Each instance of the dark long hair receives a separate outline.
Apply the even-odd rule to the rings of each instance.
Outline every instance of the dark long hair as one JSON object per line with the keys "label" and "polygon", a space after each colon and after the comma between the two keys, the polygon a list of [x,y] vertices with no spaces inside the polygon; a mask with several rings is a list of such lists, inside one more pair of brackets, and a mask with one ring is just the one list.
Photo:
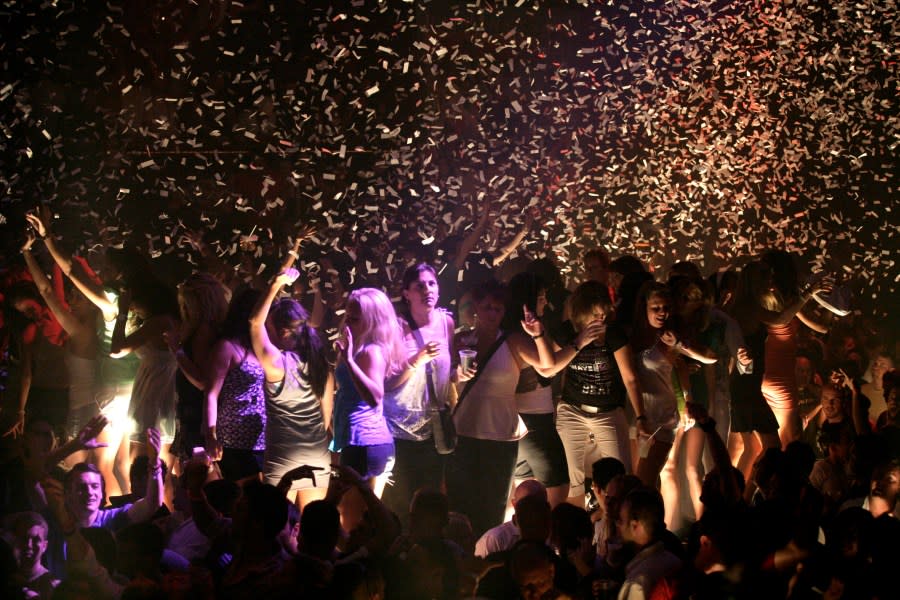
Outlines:
{"label": "dark long hair", "polygon": [[647,318],[647,306],[652,296],[659,296],[665,299],[669,304],[669,314],[671,319],[673,308],[671,292],[667,285],[652,280],[644,283],[639,291],[637,301],[635,305],[632,338],[632,347],[638,352],[646,349],[654,345],[659,337],[659,333],[651,327]]}
{"label": "dark long hair", "polygon": [[308,313],[298,302],[290,298],[283,298],[275,303],[270,312],[272,323],[278,329],[290,328],[294,323],[299,323],[295,331],[296,345],[294,349],[300,359],[308,365],[308,377],[312,390],[317,397],[323,397],[329,373],[329,365],[326,358],[322,342],[316,330],[308,322]]}
{"label": "dark long hair", "polygon": [[523,305],[536,316],[536,308],[538,295],[542,289],[546,291],[546,286],[543,281],[538,275],[527,272],[516,274],[508,283],[508,300],[501,328],[507,331],[521,331],[521,321],[524,317],[523,310]]}
{"label": "dark long hair", "polygon": [[168,315],[177,321],[181,317],[175,290],[156,278],[150,276],[143,279],[134,281],[129,287],[132,295],[132,302],[139,305],[146,310],[149,316],[157,316]]}
{"label": "dark long hair", "polygon": [[248,287],[233,296],[228,308],[225,318],[221,325],[219,338],[237,342],[245,348],[252,348],[249,320],[255,306],[261,294],[258,290]]}

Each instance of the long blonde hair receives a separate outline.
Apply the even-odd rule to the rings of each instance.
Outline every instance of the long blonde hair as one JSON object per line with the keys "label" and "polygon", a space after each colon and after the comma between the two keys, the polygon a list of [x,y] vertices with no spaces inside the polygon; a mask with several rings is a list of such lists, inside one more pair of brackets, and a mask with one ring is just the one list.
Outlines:
{"label": "long blonde hair", "polygon": [[355,347],[360,348],[367,344],[376,344],[380,346],[387,362],[387,373],[393,373],[399,371],[406,365],[406,350],[402,331],[394,308],[387,296],[380,290],[373,288],[361,288],[351,292],[348,299],[348,305],[354,303],[359,306],[362,333],[354,342]]}

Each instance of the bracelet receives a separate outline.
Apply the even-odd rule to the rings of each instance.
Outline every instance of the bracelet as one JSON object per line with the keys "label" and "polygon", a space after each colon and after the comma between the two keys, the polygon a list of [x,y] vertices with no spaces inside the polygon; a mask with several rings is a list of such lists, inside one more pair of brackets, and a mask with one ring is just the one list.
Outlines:
{"label": "bracelet", "polygon": [[574,349],[576,353],[579,353],[581,349],[579,347],[576,341],[574,341],[570,343],[569,346]]}
{"label": "bracelet", "polygon": [[635,421],[647,420],[647,419],[646,415],[642,414],[635,417]]}
{"label": "bracelet", "polygon": [[531,336],[533,340],[536,340],[544,336],[546,332],[542,331],[541,333],[537,335]]}

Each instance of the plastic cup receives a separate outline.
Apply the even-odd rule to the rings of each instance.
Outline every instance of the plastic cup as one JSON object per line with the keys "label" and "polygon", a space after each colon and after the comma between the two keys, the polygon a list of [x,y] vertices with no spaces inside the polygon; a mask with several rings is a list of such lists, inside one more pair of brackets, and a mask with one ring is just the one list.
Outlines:
{"label": "plastic cup", "polygon": [[459,350],[460,366],[465,371],[470,369],[474,363],[477,353],[475,350],[466,348]]}
{"label": "plastic cup", "polygon": [[651,444],[652,440],[650,437],[638,436],[638,448],[639,458],[644,459],[648,457]]}

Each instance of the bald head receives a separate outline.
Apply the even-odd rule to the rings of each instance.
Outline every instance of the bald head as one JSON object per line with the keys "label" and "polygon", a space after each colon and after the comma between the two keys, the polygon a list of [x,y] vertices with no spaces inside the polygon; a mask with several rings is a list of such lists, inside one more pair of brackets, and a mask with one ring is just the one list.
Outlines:
{"label": "bald head", "polygon": [[512,502],[514,507],[524,497],[535,496],[547,501],[547,491],[545,486],[538,481],[533,479],[529,479],[522,482],[514,491]]}

